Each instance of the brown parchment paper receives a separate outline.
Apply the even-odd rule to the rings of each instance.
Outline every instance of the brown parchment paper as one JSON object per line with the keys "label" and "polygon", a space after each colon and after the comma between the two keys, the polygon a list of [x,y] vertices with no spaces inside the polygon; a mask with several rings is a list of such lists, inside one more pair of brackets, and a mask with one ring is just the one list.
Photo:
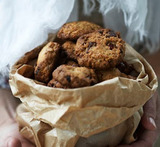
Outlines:
{"label": "brown parchment paper", "polygon": [[[31,132],[26,136],[33,136],[37,139],[36,146],[48,146],[46,142],[54,142],[48,145],[51,146],[57,147],[70,146],[75,146],[76,142],[83,146],[82,143],[87,142],[86,144],[94,144],[89,141],[96,139],[95,134],[103,134],[101,138],[104,136],[105,132],[112,138],[118,140],[113,143],[109,143],[109,145],[115,145],[122,141],[129,143],[134,140],[133,135],[134,132],[137,127],[140,120],[140,115],[139,110],[154,93],[158,85],[157,78],[152,68],[141,55],[140,55],[130,46],[126,43],[126,51],[124,60],[128,63],[133,65],[136,70],[140,73],[136,80],[118,77],[99,83],[93,86],[73,89],[68,89],[50,88],[28,77],[33,74],[33,70],[28,70],[32,68],[28,65],[33,63],[36,59],[40,50],[43,46],[36,48],[22,57],[12,68],[10,74],[10,84],[13,95],[19,98],[28,110],[33,114],[32,117],[27,116],[30,121],[21,118],[23,113],[22,114],[18,112],[18,120],[23,120],[24,124],[19,121],[23,128],[21,131],[25,137],[26,132]],[[44,128],[37,124],[38,130],[31,126],[33,120],[40,124],[42,123],[52,128],[51,130],[46,133],[39,135],[39,131],[41,132]],[[118,128],[122,133],[125,129],[125,134],[120,133],[118,137],[116,136]],[[113,129],[112,133],[107,132],[109,129]],[[44,140],[45,144],[40,142]],[[41,140],[41,136],[45,136]]]}
{"label": "brown parchment paper", "polygon": [[87,138],[84,138],[80,137],[74,132],[63,130],[57,128],[53,128],[47,124],[37,119],[35,119],[34,113],[30,111],[29,110],[24,104],[21,104],[17,109],[17,120],[19,123],[20,132],[24,137],[28,139],[37,146],[40,147],[64,147],[62,146],[69,147],[92,147],[90,146],[99,147],[104,147],[110,145],[110,146],[114,146],[118,144],[123,141],[125,143],[129,143],[135,140],[133,136],[133,134],[135,131],[139,123],[140,119],[142,115],[142,109],[141,109],[135,113],[128,119],[114,127],[106,130],[102,132],[91,136]]}

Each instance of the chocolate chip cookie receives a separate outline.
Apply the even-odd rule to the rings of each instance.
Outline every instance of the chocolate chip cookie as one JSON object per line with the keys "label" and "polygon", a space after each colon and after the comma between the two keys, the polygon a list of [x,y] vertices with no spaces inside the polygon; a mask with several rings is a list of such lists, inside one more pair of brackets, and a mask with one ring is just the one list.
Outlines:
{"label": "chocolate chip cookie", "polygon": [[99,82],[100,82],[111,79],[117,77],[122,77],[131,79],[135,80],[137,78],[131,75],[128,75],[124,73],[122,73],[119,69],[115,67],[116,68],[112,68],[105,70],[96,71]]}
{"label": "chocolate chip cookie", "polygon": [[68,87],[64,86],[59,82],[54,79],[53,79],[51,80],[50,80],[48,84],[47,85],[47,86],[57,88],[66,88]]}
{"label": "chocolate chip cookie", "polygon": [[90,33],[97,30],[101,29],[102,28],[98,25],[87,21],[79,21],[77,22],[72,22],[64,24],[57,34],[57,37],[61,39],[65,39],[74,40],[78,39],[79,37],[85,34]]}
{"label": "chocolate chip cookie", "polygon": [[52,74],[53,78],[54,79],[59,82],[64,86],[70,88],[75,88],[89,86],[93,85],[97,83],[97,77],[93,69],[89,69],[85,67],[75,67],[68,65],[63,65],[59,66],[57,69],[56,68]]}
{"label": "chocolate chip cookie", "polygon": [[77,58],[75,54],[75,43],[71,41],[66,41],[62,46],[62,48],[65,52],[67,54],[68,58],[75,60],[77,59]]}
{"label": "chocolate chip cookie", "polygon": [[132,77],[136,77],[140,74],[134,69],[133,65],[129,65],[127,62],[123,61],[121,62],[116,66],[121,72],[126,74],[129,75],[134,76]]}
{"label": "chocolate chip cookie", "polygon": [[107,70],[105,70],[97,71],[97,75],[100,82],[111,79],[117,77],[124,77],[128,78],[129,77],[125,74],[120,72],[119,69],[115,68],[111,68]]}
{"label": "chocolate chip cookie", "polygon": [[34,75],[35,75],[35,79],[41,82],[47,83],[49,80],[52,74],[52,72],[54,68],[58,55],[59,49],[60,49],[60,45],[58,43],[54,42],[50,42],[45,46],[43,48],[40,52],[37,60],[37,64],[35,68]]}
{"label": "chocolate chip cookie", "polygon": [[125,43],[120,37],[119,33],[115,33],[115,32],[109,29],[103,29],[81,36],[77,41],[75,51],[79,65],[101,70],[107,69],[111,67],[115,67],[117,64],[121,62],[125,54]]}

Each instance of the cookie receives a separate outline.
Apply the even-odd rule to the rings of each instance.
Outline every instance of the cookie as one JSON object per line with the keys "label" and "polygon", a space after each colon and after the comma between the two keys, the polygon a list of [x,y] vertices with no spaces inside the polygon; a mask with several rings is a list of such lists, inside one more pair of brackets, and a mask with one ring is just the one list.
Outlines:
{"label": "cookie", "polygon": [[66,63],[66,65],[75,66],[73,67],[78,67],[79,66],[78,63],[74,62],[76,61],[68,60]]}
{"label": "cookie", "polygon": [[54,79],[53,79],[51,80],[50,80],[48,84],[47,85],[47,86],[57,88],[66,88],[68,87],[64,86],[59,82]]}
{"label": "cookie", "polygon": [[128,74],[123,73],[117,68],[109,68],[111,69],[98,71],[97,72],[96,71],[97,75],[99,82],[100,82],[111,79],[117,77],[122,77],[132,79],[136,79],[136,78],[130,75],[126,75]]}
{"label": "cookie", "polygon": [[116,65],[122,61],[125,54],[125,42],[121,39],[119,34],[118,33],[114,33],[112,30],[108,29],[103,29],[81,36],[77,41],[75,51],[77,57],[78,63],[80,66],[84,66],[96,69],[103,70],[107,69],[111,67],[115,67]]}
{"label": "cookie", "polygon": [[35,68],[34,75],[35,75],[35,79],[41,82],[47,83],[49,80],[52,74],[52,72],[55,67],[54,67],[58,56],[59,48],[60,50],[60,45],[58,43],[54,42],[50,42],[45,46],[44,46],[42,50],[40,52],[37,60],[37,64]]}
{"label": "cookie", "polygon": [[97,76],[100,82],[111,79],[117,77],[124,77],[128,78],[126,74],[122,73],[116,68],[110,68],[112,69],[105,70],[97,71]]}
{"label": "cookie", "polygon": [[18,71],[19,74],[27,78],[33,79],[34,77],[34,67],[31,65],[26,65],[28,64],[24,65],[24,67],[20,68]]}
{"label": "cookie", "polygon": [[64,86],[71,88],[75,88],[89,86],[93,85],[97,83],[97,78],[95,73],[93,69],[89,69],[85,67],[75,67],[68,65],[63,65],[59,66],[57,69],[56,68],[52,74],[53,78],[54,79],[59,82]]}
{"label": "cookie", "polygon": [[77,58],[75,54],[75,43],[71,41],[66,41],[62,46],[62,48],[65,52],[67,54],[68,58],[75,60],[77,59]]}
{"label": "cookie", "polygon": [[126,74],[129,75],[136,77],[140,74],[134,69],[133,65],[129,65],[127,62],[123,61],[121,62],[116,66],[121,72]]}
{"label": "cookie", "polygon": [[79,37],[85,34],[93,32],[102,28],[98,25],[87,21],[78,21],[76,22],[72,22],[64,24],[57,34],[57,37],[61,39],[65,39],[74,40],[78,39]]}

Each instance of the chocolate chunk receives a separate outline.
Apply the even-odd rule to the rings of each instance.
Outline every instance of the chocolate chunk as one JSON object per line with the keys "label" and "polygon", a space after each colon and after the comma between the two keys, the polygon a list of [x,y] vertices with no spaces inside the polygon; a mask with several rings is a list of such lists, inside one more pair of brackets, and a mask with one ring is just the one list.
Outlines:
{"label": "chocolate chunk", "polygon": [[103,34],[103,30],[99,30],[98,32],[102,35]]}
{"label": "chocolate chunk", "polygon": [[110,47],[110,51],[111,50],[114,48],[114,44],[110,43],[112,42],[107,42],[106,45]]}
{"label": "chocolate chunk", "polygon": [[88,53],[90,48],[97,45],[97,43],[95,42],[89,42],[88,49],[87,47],[86,53]]}
{"label": "chocolate chunk", "polygon": [[66,78],[69,83],[71,82],[71,78],[68,74],[66,77]]}

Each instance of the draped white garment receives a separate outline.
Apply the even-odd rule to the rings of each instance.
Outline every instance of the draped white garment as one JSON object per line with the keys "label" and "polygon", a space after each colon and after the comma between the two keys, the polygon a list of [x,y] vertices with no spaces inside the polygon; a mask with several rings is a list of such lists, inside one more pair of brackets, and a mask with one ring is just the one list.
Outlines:
{"label": "draped white garment", "polygon": [[117,31],[121,32],[123,39],[127,42],[133,46],[139,44],[144,45],[139,49],[145,48],[150,52],[154,52],[160,48],[160,0],[94,0],[53,0],[0,0],[0,72],[8,70],[7,65],[9,67],[19,58],[26,52],[29,51],[46,40],[47,38],[47,34],[51,32],[56,32],[58,28],[62,26],[66,21],[87,20],[97,23],[102,24],[106,27],[111,28]]}

